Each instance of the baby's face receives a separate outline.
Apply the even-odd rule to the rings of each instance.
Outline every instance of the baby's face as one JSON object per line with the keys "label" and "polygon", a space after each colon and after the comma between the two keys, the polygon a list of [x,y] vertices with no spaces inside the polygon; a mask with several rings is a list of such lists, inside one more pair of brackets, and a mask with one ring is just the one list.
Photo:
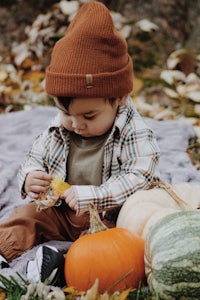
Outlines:
{"label": "baby's face", "polygon": [[67,111],[55,98],[55,102],[61,113],[61,121],[63,125],[67,130],[75,133],[87,138],[91,137],[100,136],[106,133],[112,126],[114,122],[117,112],[119,105],[125,104],[123,99],[117,98],[115,102],[111,104],[109,101],[102,98],[75,98],[70,104]]}

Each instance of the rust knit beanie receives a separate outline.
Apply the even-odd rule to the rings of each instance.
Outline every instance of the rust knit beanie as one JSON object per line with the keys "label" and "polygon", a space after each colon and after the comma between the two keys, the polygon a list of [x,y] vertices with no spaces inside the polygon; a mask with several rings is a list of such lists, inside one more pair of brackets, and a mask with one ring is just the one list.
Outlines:
{"label": "rust knit beanie", "polygon": [[133,71],[132,60],[128,54],[126,41],[115,28],[109,11],[103,3],[92,1],[87,3],[83,4],[69,26],[65,36],[56,43],[52,52],[51,62],[46,71],[46,90],[48,94],[55,96],[82,97],[119,97],[124,96],[131,92],[133,87]]}

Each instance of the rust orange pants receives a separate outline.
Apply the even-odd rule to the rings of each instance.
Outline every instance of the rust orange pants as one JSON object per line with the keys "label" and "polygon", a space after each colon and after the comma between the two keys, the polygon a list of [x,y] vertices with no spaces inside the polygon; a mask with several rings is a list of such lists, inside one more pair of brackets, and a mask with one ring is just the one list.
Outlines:
{"label": "rust orange pants", "polygon": [[[89,213],[86,213],[80,216],[76,216],[75,212],[70,209],[65,203],[58,207],[47,208],[46,210],[38,211],[34,202],[32,202],[23,206],[16,208],[5,222],[0,225],[0,253],[4,255],[7,260],[10,261],[24,253],[24,252],[41,243],[52,240],[69,241],[74,241],[79,237],[81,233],[89,228]],[[114,227],[115,224],[105,222],[108,227]]]}
{"label": "rust orange pants", "polygon": [[0,224],[0,251],[6,258],[9,261],[19,256],[34,246],[44,242],[52,240],[73,241],[77,239],[81,233],[81,232],[89,228],[89,215],[86,213],[78,217],[75,214],[64,202],[61,206],[45,209],[47,210],[37,211],[35,203],[30,203],[23,206],[16,208],[8,219],[4,223]]}

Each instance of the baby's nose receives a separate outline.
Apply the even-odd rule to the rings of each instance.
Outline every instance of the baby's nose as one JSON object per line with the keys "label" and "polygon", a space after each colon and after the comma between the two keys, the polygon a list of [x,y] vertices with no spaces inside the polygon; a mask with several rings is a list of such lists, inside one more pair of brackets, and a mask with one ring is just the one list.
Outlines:
{"label": "baby's nose", "polygon": [[77,118],[73,118],[72,121],[72,128],[75,129],[81,130],[85,129],[85,125],[84,120],[80,120],[82,119],[75,117]]}

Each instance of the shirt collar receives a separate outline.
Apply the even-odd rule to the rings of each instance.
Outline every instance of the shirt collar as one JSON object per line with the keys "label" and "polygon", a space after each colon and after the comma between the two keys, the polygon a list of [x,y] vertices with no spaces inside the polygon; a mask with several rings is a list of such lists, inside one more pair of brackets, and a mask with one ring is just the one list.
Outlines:
{"label": "shirt collar", "polygon": [[130,96],[128,96],[125,104],[121,106],[119,106],[119,109],[114,123],[112,133],[116,132],[116,128],[118,132],[120,135],[124,127],[127,123],[127,120],[128,112],[133,111],[133,104],[132,100]]}

